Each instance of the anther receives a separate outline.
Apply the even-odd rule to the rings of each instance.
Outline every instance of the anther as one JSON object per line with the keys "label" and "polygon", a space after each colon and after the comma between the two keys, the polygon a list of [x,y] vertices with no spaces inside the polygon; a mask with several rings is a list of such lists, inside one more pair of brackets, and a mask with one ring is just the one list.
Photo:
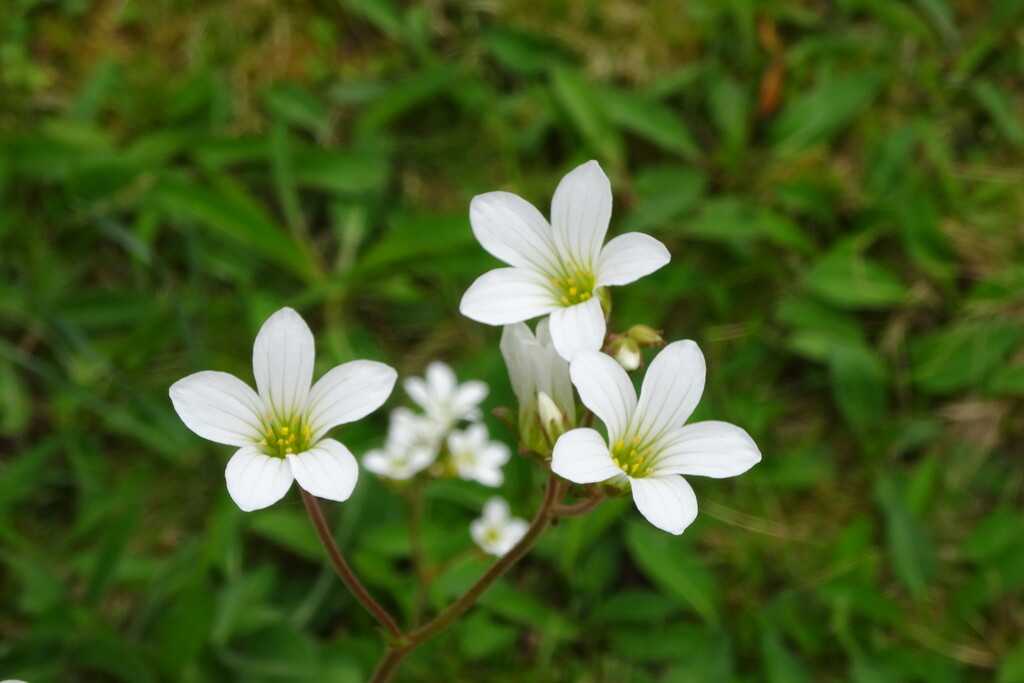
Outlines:
{"label": "anther", "polygon": [[578,291],[579,290],[575,287],[571,287],[569,290],[569,295],[573,296],[577,295]]}
{"label": "anther", "polygon": [[569,300],[567,296],[563,296],[562,295],[561,300],[564,304],[568,304],[569,302]]}

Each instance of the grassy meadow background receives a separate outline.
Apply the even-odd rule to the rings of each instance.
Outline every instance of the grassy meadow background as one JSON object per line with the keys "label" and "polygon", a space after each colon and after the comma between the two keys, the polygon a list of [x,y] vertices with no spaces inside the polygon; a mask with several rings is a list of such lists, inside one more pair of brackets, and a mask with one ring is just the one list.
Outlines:
{"label": "grassy meadow background", "polygon": [[[352,358],[382,359],[410,377],[436,358],[492,386],[484,411],[513,402],[494,330],[459,316],[458,300],[475,277],[495,265],[469,232],[468,203],[474,194],[504,188],[546,209],[559,178],[577,164],[596,157],[613,181],[612,233],[644,230],[670,247],[671,265],[614,293],[613,329],[644,322],[698,342],[709,360],[709,383],[696,417],[729,420],[750,430],[764,461],[737,480],[693,479],[702,513],[681,538],[656,531],[625,501],[607,502],[586,518],[564,520],[456,626],[410,656],[399,681],[858,681],[1024,681],[1024,58],[1024,3],[969,0],[466,2],[374,0],[268,2],[6,0],[0,37],[0,676],[30,681],[361,681],[383,651],[372,622],[326,566],[295,491],[269,510],[242,514],[226,495],[222,472],[232,449],[198,439],[179,422],[166,395],[170,383],[198,369],[221,369],[251,380],[251,343],[263,319],[284,304],[298,308],[318,336],[318,373]],[[344,550],[371,590],[406,622],[415,607],[405,502],[364,471],[351,501],[326,506]],[[440,570],[426,601],[437,610],[479,576],[489,562],[470,548],[468,525],[492,490],[451,481],[428,490],[427,554]],[[527,518],[539,500],[541,475],[526,459],[513,458],[501,493]],[[358,456],[381,443],[387,421],[385,409],[337,434]],[[385,407],[411,404],[399,389]]]}

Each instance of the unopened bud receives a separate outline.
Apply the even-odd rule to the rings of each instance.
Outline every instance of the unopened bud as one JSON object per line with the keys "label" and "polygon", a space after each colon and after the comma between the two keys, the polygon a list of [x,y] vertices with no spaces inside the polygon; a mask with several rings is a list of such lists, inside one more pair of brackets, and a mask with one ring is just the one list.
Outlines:
{"label": "unopened bud", "polygon": [[654,329],[649,326],[641,324],[633,325],[624,335],[634,341],[637,345],[651,347],[664,345],[665,341],[662,337],[660,331]]}
{"label": "unopened bud", "polygon": [[627,336],[620,336],[612,341],[608,348],[609,353],[628,373],[637,370],[640,366],[642,359],[639,346],[634,340]]}
{"label": "unopened bud", "polygon": [[563,412],[549,395],[542,391],[538,393],[538,416],[543,431],[552,447],[556,440],[569,428],[565,414]]}

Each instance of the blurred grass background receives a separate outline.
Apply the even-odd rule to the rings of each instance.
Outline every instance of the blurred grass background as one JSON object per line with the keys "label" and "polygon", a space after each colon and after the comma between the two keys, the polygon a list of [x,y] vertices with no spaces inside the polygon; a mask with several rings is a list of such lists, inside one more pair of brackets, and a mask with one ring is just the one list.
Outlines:
{"label": "blurred grass background", "polygon": [[[411,681],[1024,681],[1022,398],[1024,394],[1024,3],[969,0],[715,1],[402,2],[381,0],[267,2],[7,0],[0,34],[0,675],[31,681],[360,681],[382,651],[370,620],[325,567],[296,495],[263,512],[242,514],[226,496],[222,470],[231,451],[190,434],[174,415],[165,391],[174,380],[204,368],[250,377],[251,342],[262,321],[282,304],[298,307],[318,335],[318,373],[351,358],[383,359],[408,377],[436,357],[492,385],[485,409],[512,402],[494,330],[458,316],[458,298],[475,277],[494,265],[468,230],[468,201],[476,193],[506,188],[546,208],[558,179],[576,164],[596,157],[611,177],[616,197],[612,231],[646,230],[670,246],[673,264],[615,294],[614,327],[646,322],[699,342],[709,361],[709,385],[697,417],[729,420],[747,428],[763,450],[764,462],[736,481],[693,479],[703,513],[681,539],[655,531],[625,502],[608,503],[584,519],[565,520],[456,627],[415,653],[399,678]],[[403,503],[365,472],[351,502],[330,507],[341,543],[365,581],[383,601],[407,617],[414,595]],[[488,561],[467,553],[469,523],[490,491],[461,481],[429,490],[427,554],[444,565],[429,602],[439,608],[482,572]],[[513,461],[503,490],[518,515],[531,515],[540,479],[527,462]],[[339,433],[357,455],[382,441],[385,411]]]}

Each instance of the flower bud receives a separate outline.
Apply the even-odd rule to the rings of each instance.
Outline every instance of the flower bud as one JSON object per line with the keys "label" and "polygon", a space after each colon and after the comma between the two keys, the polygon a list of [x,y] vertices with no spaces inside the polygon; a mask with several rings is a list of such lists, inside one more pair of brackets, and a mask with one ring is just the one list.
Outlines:
{"label": "flower bud", "polygon": [[608,351],[612,356],[628,373],[637,370],[640,366],[642,359],[639,346],[635,341],[628,336],[620,336],[612,341],[608,347]]}
{"label": "flower bud", "polygon": [[566,416],[550,396],[541,390],[538,394],[537,408],[541,427],[548,442],[552,446],[563,433],[571,426]]}
{"label": "flower bud", "polygon": [[662,337],[660,331],[654,329],[649,326],[641,324],[633,325],[624,335],[634,341],[637,345],[651,347],[664,345],[665,341]]}

